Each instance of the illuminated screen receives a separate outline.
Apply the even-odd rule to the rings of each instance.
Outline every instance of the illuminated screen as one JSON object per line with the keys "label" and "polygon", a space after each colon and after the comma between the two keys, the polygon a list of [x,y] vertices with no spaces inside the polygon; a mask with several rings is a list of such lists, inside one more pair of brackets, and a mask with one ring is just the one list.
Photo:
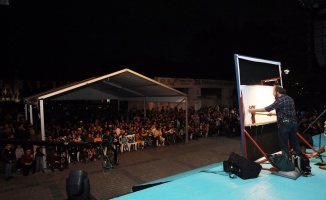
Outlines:
{"label": "illuminated screen", "polygon": [[271,116],[267,116],[266,113],[257,113],[253,116],[252,114],[248,112],[249,107],[258,108],[262,108],[267,106],[271,104],[275,101],[275,98],[273,94],[273,86],[269,86],[253,85],[254,86],[241,85],[240,88],[242,96],[244,111],[244,126],[260,125],[264,125],[264,124],[276,122],[276,115]]}

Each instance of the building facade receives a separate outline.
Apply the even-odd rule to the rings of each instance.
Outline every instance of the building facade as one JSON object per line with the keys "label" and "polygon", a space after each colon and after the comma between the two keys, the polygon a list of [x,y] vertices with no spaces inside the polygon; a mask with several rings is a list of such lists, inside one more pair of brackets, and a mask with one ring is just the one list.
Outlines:
{"label": "building facade", "polygon": [[[158,77],[152,78],[161,83],[178,90],[184,93],[188,94],[188,108],[192,107],[196,110],[200,109],[201,107],[214,106],[218,105],[224,107],[233,107],[238,106],[237,101],[236,83],[233,81],[213,80],[207,79],[198,79],[180,78]],[[170,102],[146,102],[149,109],[155,108],[168,107],[172,108],[176,107],[180,108],[185,109],[185,104],[176,103]],[[143,102],[129,102],[129,109],[138,109],[143,108],[144,104]]]}

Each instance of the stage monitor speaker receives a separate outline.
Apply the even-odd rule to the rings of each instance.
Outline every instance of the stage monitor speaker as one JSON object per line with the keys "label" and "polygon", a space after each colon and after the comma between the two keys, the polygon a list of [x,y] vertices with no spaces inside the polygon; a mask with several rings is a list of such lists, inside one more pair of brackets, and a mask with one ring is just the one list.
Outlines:
{"label": "stage monitor speaker", "polygon": [[229,157],[228,161],[231,167],[231,172],[243,179],[246,179],[257,178],[262,168],[263,167],[259,164],[255,162],[236,154],[237,153],[232,152]]}
{"label": "stage monitor speaker", "polygon": [[90,199],[90,189],[89,180],[87,172],[80,170],[71,170],[71,171],[68,178],[66,180],[66,191],[68,199],[69,200],[86,200]]}

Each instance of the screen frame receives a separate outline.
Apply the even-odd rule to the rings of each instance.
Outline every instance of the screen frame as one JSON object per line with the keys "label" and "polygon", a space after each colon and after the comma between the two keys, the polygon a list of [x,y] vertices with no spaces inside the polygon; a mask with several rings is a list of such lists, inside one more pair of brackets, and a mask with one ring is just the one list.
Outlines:
{"label": "screen frame", "polygon": [[[239,105],[240,127],[242,146],[242,152],[244,157],[251,159],[256,159],[257,155],[253,155],[247,151],[247,143],[248,137],[245,135],[244,130],[248,133],[252,132],[252,126],[245,126],[244,119],[245,121],[245,113],[247,108],[244,107],[242,96],[243,96],[241,88],[247,86],[260,86],[264,85],[269,86],[276,84],[283,87],[281,66],[281,62],[258,58],[241,55],[237,54],[234,54],[235,69],[236,75],[236,80],[238,100]],[[269,126],[271,126],[273,130],[269,130],[269,132],[276,132],[275,134],[268,134],[272,137],[269,142],[273,142],[273,143],[278,141],[277,135],[277,128],[276,119],[266,124],[273,124]],[[274,145],[271,149],[264,149],[265,151],[270,152],[275,152],[275,150],[279,149],[278,145]],[[255,134],[255,142],[260,139],[256,137],[262,136],[263,132],[262,130],[259,135]],[[263,130],[263,127],[258,126],[264,126],[264,124],[255,124],[256,128]],[[260,94],[254,94],[254,98]],[[263,143],[262,146],[266,146]],[[265,105],[267,106],[271,104]],[[266,138],[266,134],[264,137]],[[277,148],[274,147],[277,146]],[[256,150],[253,151],[256,152]]]}

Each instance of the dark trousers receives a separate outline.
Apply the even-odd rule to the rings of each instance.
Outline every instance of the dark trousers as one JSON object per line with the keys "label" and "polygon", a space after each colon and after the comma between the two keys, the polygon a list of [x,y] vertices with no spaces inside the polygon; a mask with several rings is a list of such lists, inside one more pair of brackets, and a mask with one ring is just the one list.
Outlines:
{"label": "dark trousers", "polygon": [[22,168],[21,159],[22,158],[18,158],[16,164],[17,169],[21,169]]}
{"label": "dark trousers", "polygon": [[63,169],[63,167],[59,161],[51,161],[49,162],[50,166],[52,172],[53,171],[56,169],[60,170],[61,172]]}
{"label": "dark trousers", "polygon": [[285,123],[282,123],[278,124],[278,129],[279,143],[281,150],[289,155],[289,145],[290,143],[290,147],[296,152],[296,154],[301,156],[301,149],[298,142],[297,135],[297,123],[293,122],[289,122]]}
{"label": "dark trousers", "polygon": [[28,176],[31,168],[32,168],[32,165],[23,165],[22,168],[22,172],[24,176]]}
{"label": "dark trousers", "polygon": [[5,179],[7,179],[11,177],[12,171],[12,166],[13,166],[12,162],[5,162],[4,165],[4,175]]}

